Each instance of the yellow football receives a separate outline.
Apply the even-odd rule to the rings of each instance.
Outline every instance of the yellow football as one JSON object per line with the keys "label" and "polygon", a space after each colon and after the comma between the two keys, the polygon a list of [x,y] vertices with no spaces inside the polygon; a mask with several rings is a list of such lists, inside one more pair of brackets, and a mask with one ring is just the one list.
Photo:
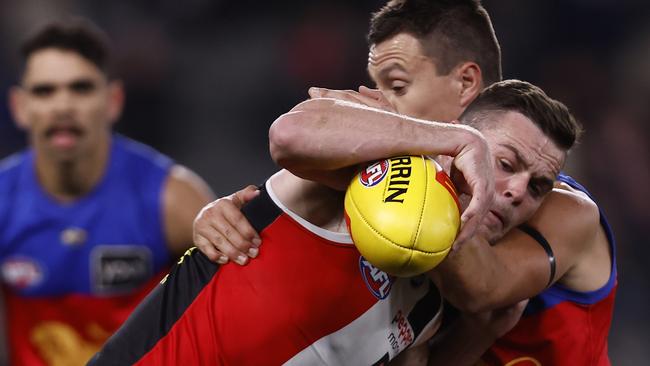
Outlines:
{"label": "yellow football", "polygon": [[460,210],[456,191],[448,176],[435,161],[427,157],[417,156],[400,156],[376,162],[367,167],[354,177],[345,194],[345,212],[347,225],[353,241],[361,254],[371,263],[381,270],[396,276],[411,276],[423,273],[432,269],[444,259],[455,239],[460,225]]}

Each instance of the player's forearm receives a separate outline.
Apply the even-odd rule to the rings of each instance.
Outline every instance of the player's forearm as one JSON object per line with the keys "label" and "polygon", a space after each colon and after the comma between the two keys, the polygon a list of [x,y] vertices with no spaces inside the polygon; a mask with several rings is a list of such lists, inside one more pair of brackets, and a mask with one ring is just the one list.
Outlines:
{"label": "player's forearm", "polygon": [[494,335],[477,326],[475,322],[470,321],[464,314],[447,328],[437,334],[431,342],[428,360],[428,365],[432,366],[445,365],[453,365],[458,366],[469,365],[475,365],[482,355],[492,344],[496,338]]}
{"label": "player's forearm", "polygon": [[457,250],[450,253],[446,259],[431,272],[431,277],[440,289],[446,299],[456,307],[465,312],[476,313],[490,310],[507,305],[509,300],[503,296],[503,287],[499,284],[504,284],[508,276],[508,269],[495,254],[493,249],[485,240],[472,239],[465,243]]}
{"label": "player's forearm", "polygon": [[298,105],[290,112],[279,117],[272,125],[269,134],[271,155],[278,164],[294,172],[309,169],[333,170],[380,158],[405,154],[444,155],[455,156],[462,146],[481,138],[477,131],[466,126],[417,120],[391,113],[345,102],[328,99],[312,99]]}

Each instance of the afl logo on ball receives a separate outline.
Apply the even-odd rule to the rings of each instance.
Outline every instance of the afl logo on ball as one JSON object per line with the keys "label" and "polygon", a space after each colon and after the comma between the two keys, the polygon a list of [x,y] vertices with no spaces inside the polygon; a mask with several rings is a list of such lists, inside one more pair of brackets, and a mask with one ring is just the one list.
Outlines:
{"label": "afl logo on ball", "polygon": [[361,184],[366,187],[371,187],[376,185],[383,180],[387,173],[389,168],[389,160],[383,160],[375,163],[369,166],[364,170],[360,172],[359,177]]}
{"label": "afl logo on ball", "polygon": [[390,292],[393,280],[386,272],[380,270],[370,263],[363,256],[359,256],[359,262],[360,270],[364,280],[368,288],[375,297],[381,300],[386,298]]}

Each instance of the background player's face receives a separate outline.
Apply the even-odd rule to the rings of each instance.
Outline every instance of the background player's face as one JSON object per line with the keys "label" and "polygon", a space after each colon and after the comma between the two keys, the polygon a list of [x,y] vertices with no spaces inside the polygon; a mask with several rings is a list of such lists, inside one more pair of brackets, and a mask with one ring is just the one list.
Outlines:
{"label": "background player's face", "polygon": [[92,63],[75,52],[52,48],[48,48],[34,52],[27,60],[21,86],[13,91],[12,102],[15,117],[21,127],[28,131],[31,142],[37,151],[41,151],[49,158],[57,160],[70,160],[76,157],[91,155],[95,148],[105,145],[110,135],[111,124],[119,115],[121,104],[121,96],[116,98],[117,88],[121,94],[121,86],[115,83],[109,83],[105,75]]}
{"label": "background player's face", "polygon": [[495,242],[511,229],[527,221],[540,206],[544,197],[553,188],[553,184],[566,158],[566,153],[555,145],[530,119],[517,112],[495,112],[477,126],[487,140],[493,162],[495,181],[495,203],[479,228],[479,232],[491,242]]}
{"label": "background player's face", "polygon": [[424,50],[419,40],[414,36],[408,33],[398,33],[392,37],[371,47],[369,54],[368,72],[380,91],[386,96],[398,113],[421,119],[440,121],[451,121],[458,118],[463,110],[452,73],[448,75],[438,75],[436,65],[430,57],[425,55]]}

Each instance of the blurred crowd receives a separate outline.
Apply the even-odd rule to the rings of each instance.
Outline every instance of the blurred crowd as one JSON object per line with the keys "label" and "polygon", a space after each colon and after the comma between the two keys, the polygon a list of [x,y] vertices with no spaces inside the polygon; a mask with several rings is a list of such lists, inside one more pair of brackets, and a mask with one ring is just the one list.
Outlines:
{"label": "blurred crowd", "polygon": [[[0,2],[0,89],[5,100],[8,87],[16,82],[18,61],[16,49],[25,35],[45,22],[70,14],[87,16],[108,32],[113,41],[117,74],[125,80],[127,95],[126,110],[117,128],[120,132],[151,145],[201,174],[218,195],[225,195],[249,183],[258,184],[276,169],[268,154],[267,128],[275,118],[306,97],[308,86],[351,89],[369,83],[365,70],[367,54],[365,36],[370,12],[376,10],[384,1],[301,1],[261,2],[246,0],[232,2],[203,0],[175,1],[138,1],[25,0]],[[565,170],[585,184],[605,210],[613,226],[618,244],[619,290],[610,341],[610,355],[615,365],[639,365],[650,359],[650,316],[646,310],[650,305],[649,267],[645,262],[650,256],[643,227],[650,222],[650,130],[646,122],[650,117],[650,3],[630,0],[583,0],[547,1],[485,0],[503,49],[504,78],[519,78],[540,85],[549,95],[566,103],[585,126],[586,132]],[[15,128],[4,103],[0,103],[0,158],[24,147],[24,135]]]}

